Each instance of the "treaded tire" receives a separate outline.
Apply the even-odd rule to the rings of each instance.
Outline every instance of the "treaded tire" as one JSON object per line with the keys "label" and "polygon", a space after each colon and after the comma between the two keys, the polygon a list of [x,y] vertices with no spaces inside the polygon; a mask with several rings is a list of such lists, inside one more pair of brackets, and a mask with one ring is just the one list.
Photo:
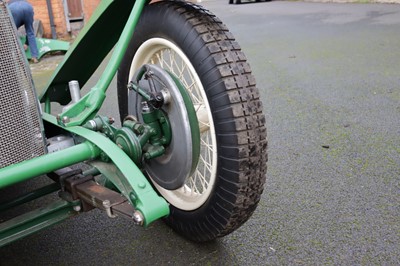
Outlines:
{"label": "treaded tire", "polygon": [[173,1],[169,2],[159,2],[146,6],[118,72],[118,96],[121,119],[128,115],[127,86],[132,60],[140,46],[147,40],[153,38],[163,38],[177,45],[189,59],[197,73],[205,90],[210,107],[215,128],[217,152],[216,178],[210,194],[205,202],[199,207],[193,210],[185,211],[170,204],[170,216],[165,218],[166,223],[183,236],[195,241],[209,241],[232,232],[248,220],[254,211],[260,199],[265,181],[267,156],[267,143],[265,122],[259,93],[244,54],[232,35],[221,21],[211,13],[196,5],[184,2]]}

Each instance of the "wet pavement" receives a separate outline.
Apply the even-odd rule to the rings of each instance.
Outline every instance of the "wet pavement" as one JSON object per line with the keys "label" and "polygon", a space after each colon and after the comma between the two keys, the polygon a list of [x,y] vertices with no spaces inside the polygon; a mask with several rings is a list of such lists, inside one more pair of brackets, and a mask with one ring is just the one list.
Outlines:
{"label": "wet pavement", "polygon": [[[235,233],[211,243],[197,244],[181,238],[160,221],[145,229],[137,227],[122,219],[108,219],[104,213],[96,211],[78,217],[0,249],[1,264],[10,265],[260,265],[400,265],[400,5],[354,4],[327,4],[292,2],[266,2],[229,6],[226,1],[211,0],[202,3],[226,23],[237,38],[251,63],[264,103],[270,144],[267,183],[259,206],[252,218]],[[109,91],[109,97],[102,111],[105,115],[116,111],[115,81]],[[37,75],[34,80],[37,84],[41,82]]]}
{"label": "wet pavement", "polygon": [[34,83],[38,93],[40,94],[47,85],[47,83],[52,74],[58,65],[63,59],[64,56],[61,54],[57,55],[47,55],[41,58],[39,62],[34,64],[30,62],[30,67],[31,71],[34,81]]}

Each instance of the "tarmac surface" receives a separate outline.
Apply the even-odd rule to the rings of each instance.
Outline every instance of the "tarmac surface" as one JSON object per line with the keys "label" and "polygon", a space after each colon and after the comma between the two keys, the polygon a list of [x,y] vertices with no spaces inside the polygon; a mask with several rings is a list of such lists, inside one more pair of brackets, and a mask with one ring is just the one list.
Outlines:
{"label": "tarmac surface", "polygon": [[[250,61],[263,99],[269,137],[269,158],[266,187],[259,206],[251,219],[234,233],[211,243],[197,244],[181,238],[160,221],[145,229],[137,227],[123,219],[108,219],[104,213],[96,211],[80,216],[0,249],[0,265],[313,265],[400,265],[400,5],[372,4],[343,4],[288,2],[264,2],[229,6],[227,1],[212,0],[201,3],[215,13],[226,23],[238,40]],[[106,106],[101,110],[105,114],[116,112],[115,82],[113,82]],[[32,65],[37,85],[45,83],[38,75],[40,66]],[[45,65],[46,58],[40,64]]]}

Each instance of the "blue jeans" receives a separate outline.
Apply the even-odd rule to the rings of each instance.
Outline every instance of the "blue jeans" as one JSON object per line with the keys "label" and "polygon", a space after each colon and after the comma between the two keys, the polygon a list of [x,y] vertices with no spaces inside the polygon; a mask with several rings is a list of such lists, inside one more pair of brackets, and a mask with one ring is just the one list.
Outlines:
{"label": "blue jeans", "polygon": [[15,23],[18,28],[24,25],[26,32],[28,45],[29,45],[32,57],[38,58],[38,50],[36,42],[35,37],[33,26],[34,16],[34,11],[32,6],[30,3],[23,1],[17,1],[9,4],[9,8],[12,14]]}

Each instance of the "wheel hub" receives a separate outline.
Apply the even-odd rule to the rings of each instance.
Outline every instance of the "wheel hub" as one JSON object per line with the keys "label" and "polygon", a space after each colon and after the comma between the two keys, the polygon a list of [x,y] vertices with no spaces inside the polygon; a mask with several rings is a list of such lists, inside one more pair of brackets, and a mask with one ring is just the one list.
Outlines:
{"label": "wheel hub", "polygon": [[[199,125],[194,107],[189,95],[176,77],[159,67],[154,65],[145,65],[133,75],[132,81],[137,83],[140,87],[152,93],[163,93],[167,92],[169,98],[161,108],[168,118],[171,127],[172,137],[170,144],[166,147],[164,155],[149,160],[144,163],[144,168],[150,178],[159,185],[164,188],[170,190],[174,190],[183,186],[187,178],[192,175],[198,161],[200,150],[199,134],[200,135]],[[128,94],[128,111],[139,119],[139,121],[143,122],[141,103],[144,99],[137,92],[130,90]]]}

